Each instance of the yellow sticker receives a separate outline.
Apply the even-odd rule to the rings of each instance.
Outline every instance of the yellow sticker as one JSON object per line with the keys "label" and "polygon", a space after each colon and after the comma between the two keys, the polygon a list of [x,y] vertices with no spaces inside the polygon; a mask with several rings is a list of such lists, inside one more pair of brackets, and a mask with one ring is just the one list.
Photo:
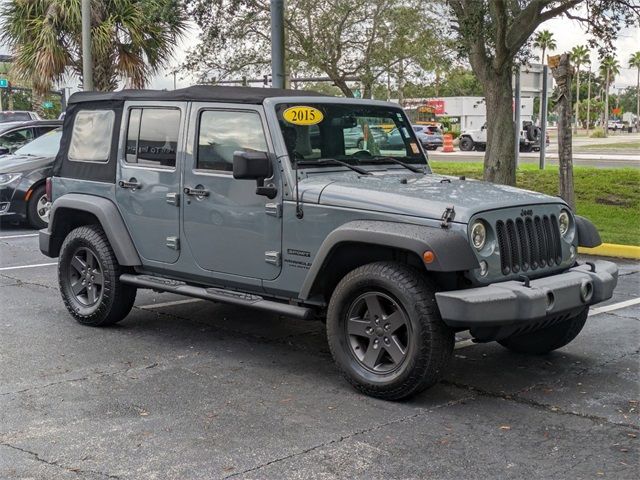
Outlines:
{"label": "yellow sticker", "polygon": [[319,110],[313,107],[307,106],[295,106],[286,109],[283,113],[283,118],[289,123],[296,125],[314,125],[320,123],[323,119],[323,113]]}

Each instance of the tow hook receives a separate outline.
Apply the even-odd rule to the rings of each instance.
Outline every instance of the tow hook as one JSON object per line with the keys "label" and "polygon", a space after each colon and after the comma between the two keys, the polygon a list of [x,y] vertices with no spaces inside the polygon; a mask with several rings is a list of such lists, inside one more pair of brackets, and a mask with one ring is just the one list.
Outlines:
{"label": "tow hook", "polygon": [[530,285],[530,279],[528,276],[524,275],[520,275],[519,278],[523,283],[523,286],[527,288],[531,288]]}
{"label": "tow hook", "polygon": [[596,272],[596,266],[594,262],[592,262],[588,261],[584,263],[590,267],[590,271],[594,273]]}

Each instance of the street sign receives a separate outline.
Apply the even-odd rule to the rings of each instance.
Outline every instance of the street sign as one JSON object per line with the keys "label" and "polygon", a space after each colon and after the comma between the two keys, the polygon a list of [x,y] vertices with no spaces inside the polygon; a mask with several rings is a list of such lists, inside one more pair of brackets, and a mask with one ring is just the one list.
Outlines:
{"label": "street sign", "polygon": [[50,109],[53,108],[53,102],[49,101],[45,101],[42,106],[46,109]]}
{"label": "street sign", "polygon": [[8,79],[4,78],[0,78],[0,88],[5,88],[5,89],[9,87],[9,83]]}
{"label": "street sign", "polygon": [[356,98],[361,98],[361,94],[362,96],[360,89],[355,89],[353,93],[355,99]]}

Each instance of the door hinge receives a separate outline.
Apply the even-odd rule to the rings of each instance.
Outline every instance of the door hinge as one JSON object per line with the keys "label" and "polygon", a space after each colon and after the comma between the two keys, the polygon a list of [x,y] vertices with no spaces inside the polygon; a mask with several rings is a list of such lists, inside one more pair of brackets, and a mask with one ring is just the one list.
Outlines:
{"label": "door hinge", "polygon": [[265,252],[265,262],[276,266],[280,266],[281,260],[281,253],[277,251],[269,251]]}
{"label": "door hinge", "polygon": [[282,204],[276,203],[267,203],[265,206],[265,213],[268,215],[278,218],[280,218],[282,214],[281,205]]}
{"label": "door hinge", "polygon": [[175,192],[171,192],[173,193],[167,193],[166,196],[166,202],[169,204],[176,205],[174,206],[179,206],[180,195]]}
{"label": "door hinge", "polygon": [[179,250],[180,249],[180,245],[179,238],[174,236],[172,236],[166,238],[166,246],[170,248],[175,250]]}

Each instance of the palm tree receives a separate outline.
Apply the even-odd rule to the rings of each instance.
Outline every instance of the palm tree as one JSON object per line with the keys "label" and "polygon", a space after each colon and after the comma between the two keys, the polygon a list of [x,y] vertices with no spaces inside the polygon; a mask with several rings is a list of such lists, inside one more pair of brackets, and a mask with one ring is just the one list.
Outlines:
{"label": "palm tree", "polygon": [[[121,79],[130,87],[143,88],[154,74],[167,65],[177,40],[183,36],[186,28],[186,14],[177,0],[102,0],[92,2],[91,23],[94,88],[101,91],[114,90]],[[81,77],[82,69],[81,42],[81,0],[6,0],[0,8],[0,40],[11,48],[14,59],[13,68],[17,77],[31,84],[36,93],[47,92],[54,82],[60,82],[69,72]]]}
{"label": "palm tree", "polygon": [[541,49],[541,63],[546,65],[545,54],[546,50],[552,51],[556,49],[556,44],[553,38],[553,33],[547,30],[542,30],[544,31],[537,32],[534,38],[533,47]]}
{"label": "palm tree", "polygon": [[636,123],[636,131],[640,131],[640,50],[631,55],[628,63],[630,68],[637,68],[637,84],[636,91],[637,100]]}
{"label": "palm tree", "polygon": [[605,138],[608,135],[609,104],[609,90],[614,81],[615,77],[620,74],[620,65],[616,58],[610,55],[603,58],[600,65],[600,74],[604,81],[605,94],[604,117],[604,126],[603,124]]}
{"label": "palm tree", "polygon": [[574,133],[577,133],[579,121],[580,88],[580,68],[581,64],[590,63],[590,52],[586,46],[578,45],[571,50],[571,58],[576,67],[576,93],[575,116]]}

